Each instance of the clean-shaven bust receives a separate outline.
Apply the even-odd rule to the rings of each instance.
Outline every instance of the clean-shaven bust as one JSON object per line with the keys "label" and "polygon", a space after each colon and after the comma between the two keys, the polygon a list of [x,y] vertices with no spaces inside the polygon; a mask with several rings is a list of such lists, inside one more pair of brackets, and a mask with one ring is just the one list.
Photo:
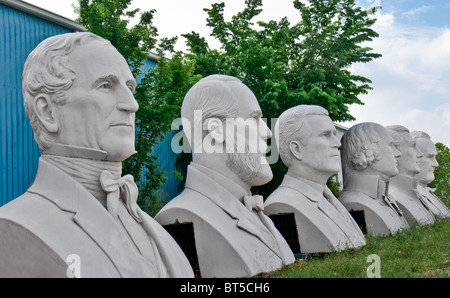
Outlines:
{"label": "clean-shaven bust", "polygon": [[263,185],[272,179],[272,172],[265,156],[267,147],[266,140],[271,137],[271,131],[262,119],[262,113],[256,98],[249,88],[236,78],[224,75],[212,75],[202,79],[189,90],[184,99],[181,111],[184,130],[192,150],[193,161],[188,167],[185,189],[181,194],[169,202],[154,218],[169,230],[184,248],[189,258],[195,260],[192,264],[198,276],[207,277],[238,277],[249,276],[278,269],[284,264],[293,263],[294,257],[283,237],[278,232],[269,218],[262,213],[263,205],[262,197],[251,197],[251,186]]}
{"label": "clean-shaven bust", "polygon": [[288,168],[287,172],[282,183],[268,198],[265,203],[265,213],[273,218],[274,222],[280,222],[280,228],[286,225],[280,216],[286,216],[286,221],[290,222],[290,228],[282,232],[287,239],[291,231],[297,231],[296,235],[289,236],[289,243],[296,253],[320,253],[359,247],[365,245],[365,239],[360,229],[347,211],[333,195],[326,185],[329,178],[340,171],[340,158],[338,149],[341,145],[336,135],[336,129],[326,110],[320,106],[308,105],[300,105],[289,109],[282,113],[277,121],[276,128],[279,132],[279,136],[276,140],[281,159]]}
{"label": "clean-shaven bust", "polygon": [[344,181],[344,187],[338,198],[352,215],[365,232],[370,234],[386,236],[410,228],[397,204],[388,194],[389,180],[398,174],[397,160],[402,154],[396,149],[392,138],[384,127],[376,123],[367,122],[355,125],[348,130],[342,138],[341,156]]}
{"label": "clean-shaven bust", "polygon": [[417,182],[417,190],[420,196],[429,202],[430,209],[437,220],[441,220],[450,217],[450,212],[447,206],[435,195],[433,190],[427,186],[435,179],[434,174],[435,170],[439,165],[436,159],[437,155],[436,147],[430,136],[426,132],[420,131],[412,131],[411,135],[415,141],[417,146],[422,153],[422,156],[419,160],[420,171],[414,178]]}
{"label": "clean-shaven bust", "polygon": [[417,194],[417,181],[413,179],[420,171],[420,159],[424,156],[417,146],[409,131],[406,127],[399,125],[392,125],[386,127],[391,135],[398,150],[400,151],[401,155],[398,159],[398,175],[392,178],[390,182],[389,195],[397,202],[410,226],[417,225],[427,225],[435,222],[435,218],[430,209],[431,207],[426,200]]}
{"label": "clean-shaven bust", "polygon": [[[25,109],[33,130],[35,139],[42,153],[36,178],[26,193],[0,208],[0,276],[53,277],[192,277],[193,273],[186,258],[177,244],[160,225],[140,209],[136,203],[138,191],[131,175],[121,176],[123,161],[135,153],[135,112],[139,109],[133,94],[136,83],[125,59],[108,41],[89,32],[64,34],[51,37],[40,43],[26,59],[23,74],[23,92]],[[76,258],[77,264],[69,263]]]}

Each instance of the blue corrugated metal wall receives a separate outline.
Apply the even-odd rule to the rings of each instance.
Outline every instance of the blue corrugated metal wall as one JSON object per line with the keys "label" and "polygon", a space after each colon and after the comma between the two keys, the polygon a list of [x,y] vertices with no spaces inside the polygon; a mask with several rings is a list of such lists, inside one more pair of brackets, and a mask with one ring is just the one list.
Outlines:
{"label": "blue corrugated metal wall", "polygon": [[[176,177],[171,173],[175,170],[179,170],[184,177],[186,172],[181,169],[176,169],[175,164],[176,160],[179,155],[174,153],[171,148],[171,142],[172,138],[177,131],[171,131],[166,135],[164,139],[159,142],[152,151],[152,155],[159,156],[157,161],[160,165],[162,170],[166,172],[167,181],[161,188],[162,194],[166,194],[166,197],[164,199],[168,200],[172,199],[180,193],[178,186],[180,182],[179,178]],[[146,60],[144,66],[140,69],[145,73],[151,68],[156,68],[156,62],[151,60]],[[136,79],[137,83],[142,78],[139,75]]]}
{"label": "blue corrugated metal wall", "polygon": [[177,157],[180,155],[173,153],[171,146],[172,137],[179,131],[170,131],[161,142],[156,145],[151,154],[158,156],[158,162],[161,166],[161,169],[166,172],[167,182],[163,185],[161,190],[167,195],[164,199],[168,201],[172,199],[178,195],[182,191],[178,190],[178,186],[180,183],[180,179],[173,175],[172,171],[176,170],[180,172],[183,177],[185,177],[186,173],[185,169],[179,169],[175,168],[175,164]]}
{"label": "blue corrugated metal wall", "polygon": [[36,46],[40,42],[46,38],[53,35],[71,32],[72,30],[23,12],[0,3],[0,163],[1,167],[0,178],[0,206],[23,193],[33,180],[37,170],[38,159],[40,152],[37,145],[34,141],[32,130],[26,117],[23,105],[21,78],[24,63],[28,55]]}

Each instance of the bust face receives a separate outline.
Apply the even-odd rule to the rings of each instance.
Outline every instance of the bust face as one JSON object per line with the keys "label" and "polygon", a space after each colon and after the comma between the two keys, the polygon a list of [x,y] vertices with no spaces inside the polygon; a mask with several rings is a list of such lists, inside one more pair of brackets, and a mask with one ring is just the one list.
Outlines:
{"label": "bust face", "polygon": [[382,180],[386,181],[398,174],[397,162],[401,154],[397,148],[395,147],[393,139],[385,128],[380,126],[377,130],[380,140],[378,144],[381,155],[381,159],[367,168],[372,171],[373,171],[380,176]]}
{"label": "bust face", "polygon": [[437,151],[434,143],[430,140],[422,138],[418,138],[416,141],[416,145],[422,153],[423,156],[419,160],[420,171],[415,177],[418,182],[424,185],[427,185],[432,182],[435,178],[434,174],[435,168],[439,166],[439,165],[436,159]]}
{"label": "bust face", "polygon": [[[262,119],[262,112],[255,96],[249,88],[243,84],[238,82],[233,82],[231,86],[238,100],[238,112],[234,120],[234,141],[229,134],[229,128],[227,131],[226,142],[234,142],[234,153],[228,153],[228,159],[227,163],[232,171],[238,175],[247,185],[256,186],[266,184],[272,179],[273,175],[265,156],[267,148],[266,140],[270,138],[272,134],[270,130]],[[238,127],[245,122],[245,129]]]}
{"label": "bust face", "polygon": [[339,140],[336,136],[337,133],[334,125],[330,117],[323,115],[307,115],[305,119],[305,125],[308,125],[311,130],[311,135],[302,141],[306,145],[300,144],[301,163],[309,169],[312,174],[317,173],[323,173],[330,176],[339,172],[341,168],[340,159],[340,152],[337,150],[340,148],[341,144]]}
{"label": "bust face", "polygon": [[405,132],[397,132],[401,136],[401,140],[395,144],[397,148],[401,153],[401,155],[398,160],[398,166],[399,174],[415,177],[413,176],[420,172],[419,158],[422,158],[422,153],[417,147],[415,142],[409,133]]}
{"label": "bust face", "polygon": [[69,59],[71,66],[75,70],[76,78],[72,86],[68,91],[68,99],[66,104],[57,107],[58,125],[58,135],[54,142],[66,145],[102,150],[107,152],[107,160],[114,161],[121,161],[127,158],[135,152],[135,112],[139,109],[133,95],[136,83],[127,63],[117,50],[113,47],[95,41],[78,47],[70,54]]}

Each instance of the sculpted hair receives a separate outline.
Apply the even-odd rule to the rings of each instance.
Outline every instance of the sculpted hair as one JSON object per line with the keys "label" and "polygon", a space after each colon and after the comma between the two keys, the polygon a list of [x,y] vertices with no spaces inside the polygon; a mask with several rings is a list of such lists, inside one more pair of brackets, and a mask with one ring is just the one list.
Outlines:
{"label": "sculpted hair", "polygon": [[414,140],[421,139],[431,140],[431,138],[429,134],[425,132],[421,131],[413,131],[410,133],[412,137]]}
{"label": "sculpted hair", "polygon": [[[225,75],[211,75],[202,79],[193,86],[186,94],[182,104],[181,110],[182,122],[189,121],[191,129],[185,131],[186,136],[190,143],[192,150],[194,150],[192,134],[195,126],[200,124],[203,129],[208,119],[213,118],[219,119],[223,122],[225,122],[226,118],[235,118],[237,114],[237,99],[233,91],[231,84],[239,83],[242,84],[240,80],[234,77]],[[202,111],[202,123],[194,123],[194,111]],[[204,129],[203,131],[205,135],[207,133]]]}
{"label": "sculpted hair", "polygon": [[[405,141],[409,143],[412,145],[416,144],[414,138],[411,144],[411,141],[407,136],[411,135],[409,129],[403,126],[399,125],[389,125],[391,126],[386,126],[386,128],[391,136],[394,142],[394,144],[398,144]],[[406,135],[402,134],[400,133],[406,133]]]}
{"label": "sculpted hair", "polygon": [[35,139],[38,144],[41,151],[48,149],[54,141],[55,134],[48,132],[40,123],[35,111],[33,101],[40,95],[44,95],[49,96],[51,102],[57,105],[64,105],[68,99],[66,91],[70,89],[76,77],[76,75],[69,62],[68,55],[77,47],[88,43],[95,40],[100,41],[106,45],[112,45],[109,41],[91,33],[87,32],[76,32],[63,34],[50,37],[41,42],[28,56],[25,63],[22,75],[22,89],[24,101],[25,111],[33,130]]}
{"label": "sculpted hair", "polygon": [[329,114],[327,110],[320,106],[312,105],[298,105],[283,112],[280,116],[275,125],[275,141],[279,151],[280,157],[285,165],[288,167],[292,164],[292,155],[290,149],[290,141],[298,141],[302,144],[306,146],[308,137],[311,135],[312,131],[310,127],[305,120],[306,116],[311,115],[319,115],[328,116]]}
{"label": "sculpted hair", "polygon": [[374,163],[378,161],[382,158],[381,151],[379,147],[380,137],[378,132],[386,128],[376,123],[366,122],[352,126],[343,136],[341,140],[341,158],[344,180],[346,175],[350,175],[355,172],[363,170]]}

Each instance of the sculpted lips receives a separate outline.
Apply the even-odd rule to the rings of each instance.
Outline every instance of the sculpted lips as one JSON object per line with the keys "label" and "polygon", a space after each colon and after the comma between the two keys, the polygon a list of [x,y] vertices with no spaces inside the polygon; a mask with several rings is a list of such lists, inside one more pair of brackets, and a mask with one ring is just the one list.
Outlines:
{"label": "sculpted lips", "polygon": [[123,121],[115,122],[110,125],[111,127],[118,126],[127,126],[131,127],[133,126],[130,122],[125,120],[126,121]]}
{"label": "sculpted lips", "polygon": [[334,153],[330,154],[330,157],[340,157],[339,151],[338,153]]}
{"label": "sculpted lips", "polygon": [[123,122],[125,123],[114,123],[109,126],[112,127],[119,127],[130,128],[131,130],[133,129],[133,125],[129,123]]}

